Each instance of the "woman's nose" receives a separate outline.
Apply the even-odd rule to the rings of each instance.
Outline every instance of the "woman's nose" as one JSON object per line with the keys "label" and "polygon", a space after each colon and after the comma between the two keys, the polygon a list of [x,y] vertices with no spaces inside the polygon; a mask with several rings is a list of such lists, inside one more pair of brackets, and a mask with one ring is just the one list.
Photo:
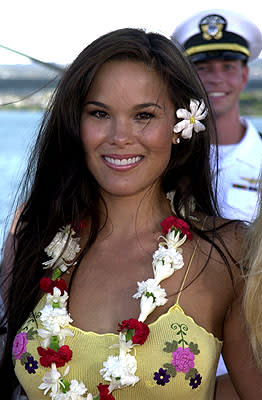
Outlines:
{"label": "woman's nose", "polygon": [[128,144],[131,144],[133,140],[133,136],[131,123],[125,120],[115,120],[111,126],[110,139],[111,144],[114,144],[120,146],[124,146]]}

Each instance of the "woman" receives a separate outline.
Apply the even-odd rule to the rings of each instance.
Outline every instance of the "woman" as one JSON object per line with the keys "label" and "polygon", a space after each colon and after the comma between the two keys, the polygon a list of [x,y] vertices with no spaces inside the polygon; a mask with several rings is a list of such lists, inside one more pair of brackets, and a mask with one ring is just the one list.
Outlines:
{"label": "woman", "polygon": [[[210,182],[209,159],[209,136],[214,133],[205,93],[196,75],[180,49],[163,36],[134,29],[123,29],[104,35],[86,48],[66,71],[43,122],[28,171],[29,190],[11,229],[15,239],[15,256],[11,272],[2,289],[7,311],[8,335],[1,375],[6,377],[9,393],[19,380],[30,400],[44,399],[47,395],[54,399],[147,399],[172,398],[209,399],[220,396],[219,384],[215,395],[215,378],[218,359],[222,349],[226,364],[241,398],[249,398],[262,392],[259,375],[249,356],[248,341],[241,317],[241,300],[243,283],[237,262],[241,241],[241,229],[235,224],[219,220],[214,217],[217,212]],[[11,269],[9,261],[3,271]],[[244,358],[246,367],[240,368]]]}

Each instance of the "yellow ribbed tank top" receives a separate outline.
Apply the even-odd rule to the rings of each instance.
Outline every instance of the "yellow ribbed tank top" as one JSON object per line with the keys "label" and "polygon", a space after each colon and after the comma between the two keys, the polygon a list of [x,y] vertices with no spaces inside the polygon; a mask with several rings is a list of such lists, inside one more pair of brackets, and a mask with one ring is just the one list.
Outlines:
{"label": "yellow ribbed tank top", "polygon": [[[149,325],[150,333],[147,340],[143,345],[135,347],[137,364],[136,376],[141,380],[133,387],[127,387],[113,392],[115,399],[134,400],[184,399],[208,400],[213,399],[217,365],[223,343],[196,323],[190,316],[186,315],[180,305],[176,304],[170,308],[168,312]],[[70,325],[74,336],[66,338],[65,344],[69,346],[73,353],[72,360],[58,370],[63,376],[66,366],[70,365],[70,370],[66,378],[69,382],[73,379],[84,382],[89,392],[94,395],[98,394],[97,386],[99,383],[108,384],[109,382],[104,381],[99,372],[109,355],[117,355],[119,350],[111,346],[118,343],[118,335],[110,333],[106,334],[98,334],[91,332],[86,332]],[[37,347],[41,345],[41,339],[36,332],[36,329],[42,327],[38,314],[45,304],[45,295],[35,309],[33,314],[24,325],[19,333],[27,338],[20,358],[15,359],[15,372],[21,384],[30,400],[43,400],[49,398],[49,392],[45,397],[43,391],[38,388],[47,369],[40,365]],[[30,374],[26,368],[26,361],[28,356],[37,363],[37,368]]]}

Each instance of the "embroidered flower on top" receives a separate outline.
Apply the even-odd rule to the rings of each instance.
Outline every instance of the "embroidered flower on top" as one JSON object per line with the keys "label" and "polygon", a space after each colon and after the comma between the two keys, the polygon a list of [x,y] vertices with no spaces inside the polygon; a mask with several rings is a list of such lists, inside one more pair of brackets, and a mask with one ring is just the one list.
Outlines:
{"label": "embroidered flower on top", "polygon": [[199,121],[205,119],[206,115],[207,115],[208,111],[203,100],[201,100],[201,104],[197,99],[190,99],[190,111],[183,109],[178,109],[176,112],[177,117],[184,120],[179,122],[174,126],[173,131],[175,133],[181,133],[182,138],[186,139],[190,139],[192,136],[192,131],[198,132],[203,131],[206,129],[204,124]]}
{"label": "embroidered flower on top", "polygon": [[26,353],[26,346],[28,342],[27,335],[25,332],[21,332],[16,335],[16,336],[13,343],[12,352],[15,360],[20,360],[22,355],[25,353]]}
{"label": "embroidered flower on top", "polygon": [[165,346],[162,350],[167,353],[171,353],[171,362],[164,363],[163,367],[159,368],[159,373],[156,373],[155,371],[153,379],[156,380],[156,383],[163,386],[162,379],[164,383],[164,379],[163,370],[169,377],[175,378],[178,373],[184,373],[185,379],[188,383],[189,387],[190,385],[192,389],[195,389],[201,384],[202,378],[197,369],[195,363],[195,358],[200,352],[197,344],[192,342],[188,342],[186,339],[188,332],[188,326],[183,323],[174,322],[170,327],[176,331],[177,340],[173,340],[170,342],[165,342]]}
{"label": "embroidered flower on top", "polygon": [[34,358],[33,356],[28,356],[27,358],[27,362],[25,364],[25,368],[28,372],[30,374],[34,374],[36,373],[36,369],[38,369],[38,363]]}
{"label": "embroidered flower on top", "polygon": [[200,374],[196,374],[195,377],[191,378],[189,384],[191,387],[192,385],[192,389],[195,389],[201,384],[202,378]]}
{"label": "embroidered flower on top", "polygon": [[167,370],[160,368],[159,371],[154,373],[154,379],[158,385],[164,386],[166,383],[170,382],[170,376],[171,375],[167,374]]}

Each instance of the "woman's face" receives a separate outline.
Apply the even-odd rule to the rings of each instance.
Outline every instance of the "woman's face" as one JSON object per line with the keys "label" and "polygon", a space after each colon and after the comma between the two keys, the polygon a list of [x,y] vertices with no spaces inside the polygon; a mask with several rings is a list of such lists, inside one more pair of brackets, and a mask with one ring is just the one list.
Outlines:
{"label": "woman's face", "polygon": [[156,72],[140,62],[114,60],[106,63],[98,70],[88,94],[81,116],[81,136],[88,168],[98,183],[102,192],[116,196],[130,196],[146,190],[151,186],[159,183],[161,176],[168,164],[170,157],[175,119],[175,109],[169,98],[166,87]]}

